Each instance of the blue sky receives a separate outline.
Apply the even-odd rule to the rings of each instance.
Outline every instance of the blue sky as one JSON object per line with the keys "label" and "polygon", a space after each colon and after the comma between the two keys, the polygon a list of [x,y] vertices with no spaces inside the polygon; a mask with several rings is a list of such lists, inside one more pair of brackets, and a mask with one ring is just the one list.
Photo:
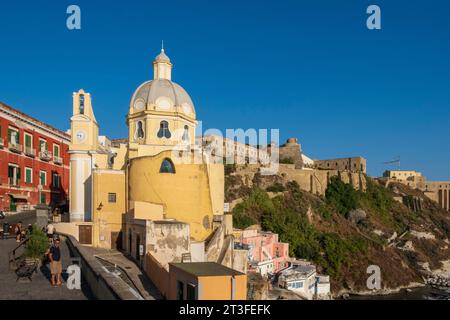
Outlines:
{"label": "blue sky", "polygon": [[[386,168],[396,168],[382,163],[400,156],[402,169],[416,169],[435,180],[450,180],[450,2],[443,0],[407,0],[373,1],[357,0],[199,1],[195,0],[185,1],[84,1],[42,0],[38,1],[1,1],[0,6],[0,100],[27,113],[64,130],[69,127],[72,93],[81,87],[92,94],[96,117],[101,127],[101,133],[113,138],[127,136],[125,118],[132,93],[139,84],[152,77],[152,59],[159,53],[161,39],[164,39],[166,51],[174,64],[173,79],[190,93],[204,128],[279,128],[282,141],[292,136],[298,137],[306,154],[317,159],[360,155],[367,158],[369,174],[380,175]],[[382,12],[382,30],[372,32],[366,28],[366,8],[371,4],[380,5]],[[71,4],[80,5],[82,15],[82,30],[71,31],[66,28],[66,8]]]}

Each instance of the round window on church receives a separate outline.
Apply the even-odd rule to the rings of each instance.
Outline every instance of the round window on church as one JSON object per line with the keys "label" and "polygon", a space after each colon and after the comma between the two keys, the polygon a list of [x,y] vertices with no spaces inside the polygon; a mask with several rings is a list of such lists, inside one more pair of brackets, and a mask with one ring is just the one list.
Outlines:
{"label": "round window on church", "polygon": [[145,102],[141,99],[137,99],[134,105],[134,106],[136,110],[137,111],[141,111],[143,110],[145,106]]}
{"label": "round window on church", "polygon": [[173,104],[171,100],[169,98],[165,97],[161,97],[157,99],[156,104],[158,108],[159,109],[166,110],[170,109]]}

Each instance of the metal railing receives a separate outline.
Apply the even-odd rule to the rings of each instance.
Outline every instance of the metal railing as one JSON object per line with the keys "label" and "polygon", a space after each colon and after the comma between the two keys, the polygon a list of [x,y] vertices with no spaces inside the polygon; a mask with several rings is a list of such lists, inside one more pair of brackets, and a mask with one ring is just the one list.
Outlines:
{"label": "metal railing", "polygon": [[51,152],[47,151],[42,151],[40,152],[39,153],[39,158],[44,161],[50,161],[52,159],[52,155]]}
{"label": "metal railing", "polygon": [[17,187],[18,189],[19,185],[19,179],[10,177],[8,179],[9,186],[12,187]]}
{"label": "metal railing", "polygon": [[17,259],[16,255],[16,251],[26,244],[28,242],[29,238],[28,237],[26,238],[20,242],[16,248],[9,252],[9,264],[10,270],[16,270],[18,267]]}
{"label": "metal railing", "polygon": [[63,162],[63,161],[62,157],[56,156],[52,157],[54,158],[53,162],[56,164],[62,164]]}
{"label": "metal railing", "polygon": [[8,144],[8,148],[12,151],[14,152],[21,153],[23,149],[23,146],[17,143],[9,142]]}
{"label": "metal railing", "polygon": [[36,150],[31,147],[25,147],[25,149],[24,153],[28,156],[35,157],[36,155]]}

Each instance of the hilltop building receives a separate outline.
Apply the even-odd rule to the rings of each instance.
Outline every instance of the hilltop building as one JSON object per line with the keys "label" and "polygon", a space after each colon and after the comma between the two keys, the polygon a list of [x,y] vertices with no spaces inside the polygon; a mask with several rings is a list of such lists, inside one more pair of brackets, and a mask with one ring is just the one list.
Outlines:
{"label": "hilltop building", "polygon": [[53,207],[66,205],[69,186],[69,158],[68,151],[70,138],[68,134],[40,121],[9,106],[4,103],[0,103],[0,208],[6,211],[19,211],[32,209],[38,204],[45,204]]}
{"label": "hilltop building", "polygon": [[383,173],[383,179],[387,181],[387,183],[392,182],[399,182],[409,186],[414,189],[418,189],[422,191],[429,198],[434,201],[438,203],[440,207],[450,212],[450,181],[430,181],[424,176],[420,172],[412,170],[388,170]]}
{"label": "hilltop building", "polygon": [[[261,161],[255,164],[249,161],[239,164],[231,174],[240,176],[247,186],[251,187],[253,183],[258,182],[259,186],[263,188],[269,187],[275,182],[283,184],[293,180],[297,182],[302,190],[319,195],[324,195],[328,185],[333,176],[339,176],[343,182],[351,184],[356,189],[366,190],[366,169],[367,171],[366,159],[362,157],[354,157],[320,160],[314,160],[304,154],[301,147],[296,138],[289,138],[285,144],[278,146],[274,143],[263,149],[262,154],[269,159],[269,166],[275,167],[275,170],[264,170],[268,165]],[[207,141],[215,140],[208,136]],[[233,207],[235,203],[229,204]]]}
{"label": "hilltop building", "polygon": [[[99,126],[95,117],[90,94],[82,90],[73,93],[73,114],[71,122],[70,166],[71,170],[70,189],[70,222],[56,226],[58,231],[72,234],[83,244],[104,248],[119,248],[130,254],[142,267],[165,297],[169,298],[191,296],[202,297],[202,293],[213,290],[214,281],[200,281],[203,285],[194,287],[195,293],[190,292],[185,284],[177,289],[185,292],[174,295],[171,270],[186,271],[185,263],[196,263],[196,267],[207,269],[216,276],[229,277],[231,272],[217,266],[223,266],[246,273],[246,251],[234,250],[231,215],[224,213],[224,164],[208,161],[201,148],[195,144],[196,110],[188,93],[179,85],[172,81],[172,63],[163,49],[153,62],[153,79],[142,83],[135,91],[131,99],[126,120],[128,131],[128,139],[110,140],[99,135]],[[246,296],[240,294],[232,297],[238,299]],[[199,279],[202,275],[191,274]]]}

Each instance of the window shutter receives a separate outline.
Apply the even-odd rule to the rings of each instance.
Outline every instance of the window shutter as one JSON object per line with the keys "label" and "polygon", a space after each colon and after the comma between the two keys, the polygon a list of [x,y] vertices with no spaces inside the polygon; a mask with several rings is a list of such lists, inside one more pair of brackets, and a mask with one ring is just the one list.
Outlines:
{"label": "window shutter", "polygon": [[31,148],[31,136],[29,135],[25,135],[25,146],[29,148]]}
{"label": "window shutter", "polygon": [[9,178],[13,178],[13,167],[12,166],[8,166],[8,176]]}
{"label": "window shutter", "polygon": [[17,179],[20,179],[21,178],[21,174],[20,167],[18,167],[16,173],[17,171]]}
{"label": "window shutter", "polygon": [[11,142],[11,138],[12,130],[8,128],[8,142]]}

